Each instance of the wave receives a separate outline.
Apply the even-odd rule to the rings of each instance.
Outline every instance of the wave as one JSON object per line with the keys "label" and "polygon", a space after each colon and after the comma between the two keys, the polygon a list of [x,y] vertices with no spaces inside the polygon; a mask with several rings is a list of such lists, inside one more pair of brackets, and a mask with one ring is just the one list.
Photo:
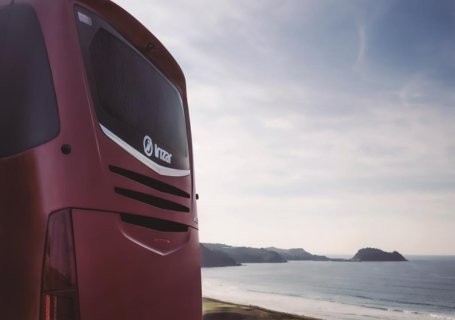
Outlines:
{"label": "wave", "polygon": [[[304,264],[296,265],[286,266],[276,266],[251,265],[228,272],[224,270],[210,270],[203,273],[203,292],[205,296],[236,303],[255,305],[270,309],[289,313],[300,314],[328,320],[336,319],[345,320],[379,319],[386,320],[455,320],[455,300],[445,293],[440,298],[427,288],[433,286],[420,283],[413,283],[414,287],[419,287],[415,295],[409,294],[411,287],[402,286],[404,279],[396,276],[396,287],[402,287],[407,290],[394,289],[390,292],[381,286],[381,281],[375,286],[375,281],[370,281],[374,286],[358,285],[358,278],[355,272],[342,270],[331,266],[323,272],[311,265]],[[372,272],[368,269],[362,270],[367,276]],[[370,280],[378,276],[372,273]],[[260,270],[260,277],[256,274]]]}
{"label": "wave", "polygon": [[455,320],[455,316],[453,316],[437,314],[430,313],[430,317],[435,319],[448,320]]}
{"label": "wave", "polygon": [[376,319],[401,320],[455,320],[455,318],[445,314],[418,312],[394,307],[390,308],[368,305],[369,304],[358,305],[335,301],[334,299],[312,298],[304,297],[300,295],[291,295],[278,292],[267,292],[263,290],[252,290],[239,287],[228,283],[216,282],[209,282],[205,281],[203,288],[204,296],[235,303],[254,305],[278,311],[310,316],[323,319],[332,320],[338,319],[347,320]]}
{"label": "wave", "polygon": [[[308,298],[325,301],[351,305],[355,305],[370,308],[382,310],[403,311],[403,310],[395,308],[388,308],[383,306],[367,305],[360,303],[351,302],[351,303],[342,302],[337,300],[326,297],[323,298],[319,297],[309,297],[304,295],[292,293],[286,293],[275,291],[270,290],[266,290],[246,289],[247,291],[252,292],[270,294],[282,295],[292,297],[297,297]],[[394,299],[381,298],[377,298],[361,295],[347,295],[352,297],[364,300],[379,302],[383,302],[401,305],[409,305],[427,307],[437,308],[447,310],[452,310],[455,308],[449,305],[429,303],[417,302],[409,301]]]}
{"label": "wave", "polygon": [[346,295],[348,296],[364,300],[372,301],[376,301],[396,304],[417,306],[428,307],[429,307],[448,310],[454,310],[455,306],[454,305],[442,304],[419,302],[406,300],[394,299],[381,298],[377,297],[373,297],[361,295],[351,294]]}

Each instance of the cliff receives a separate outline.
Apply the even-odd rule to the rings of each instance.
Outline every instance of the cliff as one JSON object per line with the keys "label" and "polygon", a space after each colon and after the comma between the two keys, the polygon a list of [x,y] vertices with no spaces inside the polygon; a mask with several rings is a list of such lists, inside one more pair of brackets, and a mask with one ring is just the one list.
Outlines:
{"label": "cliff", "polygon": [[215,250],[211,250],[203,245],[204,244],[200,244],[201,258],[201,267],[217,267],[232,266],[236,266],[240,265],[240,264],[236,262],[236,261],[226,254],[220,251]]}
{"label": "cliff", "polygon": [[227,255],[233,259],[238,263],[281,263],[288,261],[276,252],[262,248],[240,247],[229,246],[224,244],[219,244],[205,243],[202,245],[215,252],[221,252]]}
{"label": "cliff", "polygon": [[292,261],[327,261],[331,260],[331,259],[325,256],[318,255],[314,255],[301,248],[283,249],[273,247],[269,247],[268,250],[274,251],[278,253],[284,258],[287,260]]}

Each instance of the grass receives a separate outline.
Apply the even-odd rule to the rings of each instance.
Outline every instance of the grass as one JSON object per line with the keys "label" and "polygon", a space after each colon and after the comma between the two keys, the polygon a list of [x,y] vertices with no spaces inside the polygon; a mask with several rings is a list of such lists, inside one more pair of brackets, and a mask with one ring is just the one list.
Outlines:
{"label": "grass", "polygon": [[203,320],[259,320],[257,319],[268,320],[317,320],[317,319],[308,317],[300,316],[279,312],[268,310],[260,307],[243,305],[225,302],[209,298],[203,298]]}

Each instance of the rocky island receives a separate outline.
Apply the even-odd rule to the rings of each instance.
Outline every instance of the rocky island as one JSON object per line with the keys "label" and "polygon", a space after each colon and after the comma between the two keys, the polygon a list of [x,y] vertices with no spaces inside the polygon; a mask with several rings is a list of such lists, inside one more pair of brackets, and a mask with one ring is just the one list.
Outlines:
{"label": "rocky island", "polygon": [[376,248],[363,248],[358,251],[351,259],[353,261],[360,261],[358,262],[365,261],[407,261],[400,253],[396,251],[390,252],[386,252]]}

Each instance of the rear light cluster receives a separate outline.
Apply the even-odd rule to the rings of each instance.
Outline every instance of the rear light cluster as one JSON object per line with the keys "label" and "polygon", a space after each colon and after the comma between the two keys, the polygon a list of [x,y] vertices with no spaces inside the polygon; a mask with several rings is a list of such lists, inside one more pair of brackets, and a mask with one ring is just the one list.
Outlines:
{"label": "rear light cluster", "polygon": [[45,251],[43,274],[42,294],[41,301],[41,320],[79,320],[79,310],[76,271],[75,254],[71,214],[68,210],[51,214],[49,218]]}

